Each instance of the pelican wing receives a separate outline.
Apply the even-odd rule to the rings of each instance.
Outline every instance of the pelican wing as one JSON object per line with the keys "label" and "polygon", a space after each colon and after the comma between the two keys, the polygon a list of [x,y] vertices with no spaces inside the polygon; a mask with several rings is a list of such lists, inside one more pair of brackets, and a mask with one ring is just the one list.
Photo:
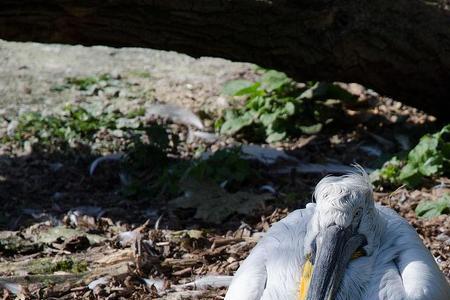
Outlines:
{"label": "pelican wing", "polygon": [[308,205],[308,208],[294,211],[285,218],[273,225],[262,239],[258,243],[241,265],[239,269],[234,276],[231,284],[226,295],[225,300],[256,300],[265,299],[270,300],[295,299],[298,292],[298,284],[301,273],[301,267],[303,264],[303,242],[306,231],[307,225],[314,211],[314,205]]}
{"label": "pelican wing", "polygon": [[380,252],[376,261],[374,273],[380,275],[372,283],[368,299],[405,299],[424,300],[428,299],[439,300],[446,300],[450,299],[450,287],[430,252],[424,245],[420,238],[412,226],[391,209],[379,206],[379,210],[387,221],[387,227],[382,239]]}
{"label": "pelican wing", "polygon": [[267,278],[267,274],[265,265],[267,260],[266,254],[262,245],[258,244],[244,261],[234,276],[226,295],[225,300],[234,300],[238,299],[247,300],[260,300],[263,293]]}

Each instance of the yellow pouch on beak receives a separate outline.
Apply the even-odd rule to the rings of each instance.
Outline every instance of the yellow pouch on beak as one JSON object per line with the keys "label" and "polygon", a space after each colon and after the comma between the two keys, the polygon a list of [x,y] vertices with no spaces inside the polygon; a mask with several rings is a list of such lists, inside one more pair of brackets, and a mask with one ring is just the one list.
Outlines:
{"label": "yellow pouch on beak", "polygon": [[[307,295],[310,282],[312,277],[313,267],[313,266],[308,256],[305,262],[302,272],[297,300],[305,300]],[[366,256],[365,252],[362,248],[358,248],[353,254],[351,258],[352,260],[361,257]]]}
{"label": "yellow pouch on beak", "polygon": [[302,300],[306,299],[307,294],[312,275],[313,270],[313,266],[309,259],[307,259],[303,267],[302,276],[301,275],[300,285],[299,289],[298,300]]}

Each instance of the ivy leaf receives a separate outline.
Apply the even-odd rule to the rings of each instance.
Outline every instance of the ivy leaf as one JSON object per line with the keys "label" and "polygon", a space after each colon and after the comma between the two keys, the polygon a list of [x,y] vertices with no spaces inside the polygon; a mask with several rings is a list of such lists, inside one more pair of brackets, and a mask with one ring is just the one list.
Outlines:
{"label": "ivy leaf", "polygon": [[416,167],[412,165],[406,165],[405,167],[401,169],[399,177],[400,182],[401,182],[405,184],[410,187],[413,187],[419,185],[422,180],[422,175],[421,175]]}
{"label": "ivy leaf", "polygon": [[295,114],[295,105],[291,102],[287,102],[285,105],[284,109],[287,115],[290,116],[291,116]]}
{"label": "ivy leaf", "polygon": [[284,73],[273,70],[270,70],[262,75],[261,79],[262,87],[269,92],[272,91],[279,89],[284,86],[287,85],[291,84],[292,80],[288,77]]}
{"label": "ivy leaf", "polygon": [[[311,87],[302,93],[299,98],[302,99],[317,99],[328,100],[326,99],[340,100],[348,102],[356,99],[356,97],[341,87],[337,85],[331,83],[323,82],[317,82]],[[332,103],[333,102],[328,102],[328,105]]]}
{"label": "ivy leaf", "polygon": [[240,116],[234,117],[236,118],[227,119],[222,125],[220,132],[221,134],[225,134],[232,135],[238,132],[243,129],[243,128],[252,124],[253,122],[253,118],[252,113],[248,112]]}
{"label": "ivy leaf", "polygon": [[430,157],[423,163],[424,164],[419,165],[419,172],[424,175],[427,176],[432,176],[432,175],[440,173],[440,171],[443,166],[442,156],[438,155]]}
{"label": "ivy leaf", "polygon": [[[450,161],[450,143],[447,135],[450,130],[450,126],[448,124],[437,133],[424,135],[416,146],[408,153],[407,157],[404,161],[397,163],[397,167],[403,165],[400,170],[400,172],[394,172],[398,177],[393,179],[394,175],[383,178],[391,183],[404,183],[411,187],[418,186],[424,177],[430,177],[442,175],[446,169],[448,169]],[[382,171],[389,166],[386,163],[381,170],[381,173],[387,173]]]}
{"label": "ivy leaf", "polygon": [[269,143],[271,143],[279,141],[285,138],[286,136],[286,132],[274,132],[270,134],[269,134],[266,140]]}
{"label": "ivy leaf", "polygon": [[248,87],[242,89],[238,91],[233,95],[236,96],[243,96],[247,95],[251,97],[261,96],[265,94],[266,93],[262,90],[259,90],[260,84],[261,83],[256,83]]}
{"label": "ivy leaf", "polygon": [[448,194],[447,194],[435,201],[424,201],[420,202],[418,206],[416,207],[415,211],[418,216],[424,218],[429,218],[438,216],[442,214],[447,213],[450,211],[450,195]]}
{"label": "ivy leaf", "polygon": [[231,96],[235,96],[240,92],[256,85],[252,82],[247,80],[231,80],[233,81],[228,81],[224,86],[222,90],[223,94]]}
{"label": "ivy leaf", "polygon": [[279,115],[276,111],[275,113],[267,113],[263,114],[260,116],[260,120],[263,125],[267,127],[271,127],[274,122],[275,124],[277,117],[278,119]]}
{"label": "ivy leaf", "polygon": [[253,83],[245,80],[234,80],[227,83],[224,87],[224,93],[233,96],[246,96],[246,104],[242,107],[226,110],[224,117],[215,122],[216,129],[222,133],[234,134],[247,127],[245,132],[247,139],[254,140],[264,137],[268,141],[277,141],[290,135],[309,134],[315,134],[334,119],[333,115],[342,115],[344,99],[328,100],[328,95],[338,98],[346,97],[341,88],[333,84],[312,82],[307,83],[308,89],[298,85],[284,73],[270,70],[262,74],[259,81]]}
{"label": "ivy leaf", "polygon": [[328,89],[328,84],[326,83],[317,82],[311,87],[304,91],[299,97],[299,99],[305,99],[322,98],[325,96]]}
{"label": "ivy leaf", "polygon": [[316,134],[320,132],[323,126],[321,123],[316,124],[307,126],[299,126],[299,129],[305,134],[311,135]]}

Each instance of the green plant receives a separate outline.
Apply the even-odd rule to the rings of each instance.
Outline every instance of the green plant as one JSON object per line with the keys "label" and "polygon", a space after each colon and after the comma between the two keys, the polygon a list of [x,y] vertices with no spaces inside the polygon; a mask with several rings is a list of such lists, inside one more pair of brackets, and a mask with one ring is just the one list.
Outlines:
{"label": "green plant", "polygon": [[102,81],[107,81],[111,79],[111,76],[108,74],[103,74],[97,77],[92,76],[84,77],[70,77],[65,79],[66,83],[66,85],[76,85],[79,90],[84,91],[88,90],[90,87]]}
{"label": "green plant", "polygon": [[11,140],[22,143],[29,140],[44,145],[59,145],[73,141],[80,143],[88,143],[93,141],[97,132],[103,128],[109,129],[113,130],[117,128],[116,123],[122,115],[116,112],[103,112],[97,116],[95,116],[81,106],[72,106],[70,105],[65,107],[62,114],[44,115],[40,113],[36,112],[25,113],[19,116],[18,120],[18,124],[11,136],[4,136],[3,140]]}
{"label": "green plant", "polygon": [[138,108],[129,112],[127,115],[128,118],[133,118],[137,117],[144,116],[146,111],[144,107],[139,107],[141,108]]}
{"label": "green plant", "polygon": [[427,218],[438,216],[442,214],[449,213],[450,211],[450,194],[445,194],[437,200],[435,201],[423,201],[419,203],[415,210],[416,215],[420,217]]}
{"label": "green plant", "polygon": [[34,261],[30,266],[30,271],[34,274],[52,274],[61,271],[73,273],[82,273],[88,270],[87,262],[83,261],[74,260],[70,258],[66,258],[55,262],[54,259],[44,258]]}
{"label": "green plant", "polygon": [[450,125],[446,125],[438,133],[424,135],[416,146],[409,152],[404,160],[400,160],[396,157],[384,164],[382,168],[375,173],[374,181],[388,182],[395,184],[405,184],[412,187],[416,186],[422,182],[423,178],[443,175],[450,165]]}
{"label": "green plant", "polygon": [[154,170],[158,171],[162,168],[166,167],[168,163],[167,150],[169,146],[169,137],[165,128],[159,125],[152,125],[154,126],[149,126],[143,129],[143,132],[136,133],[130,141],[127,158],[124,162],[127,169],[132,172],[139,172],[149,170]]}
{"label": "green plant", "polygon": [[150,139],[144,142],[140,136],[136,136],[130,147],[126,158],[123,162],[123,170],[127,172],[131,177],[131,182],[123,188],[123,193],[127,196],[132,197],[136,196],[155,195],[169,197],[176,196],[181,192],[180,183],[186,179],[193,179],[200,182],[205,180],[221,184],[226,182],[228,187],[238,185],[251,178],[257,177],[257,173],[251,168],[249,161],[242,158],[240,148],[228,148],[217,151],[205,159],[200,158],[191,161],[179,159],[173,159],[169,158],[170,147],[167,133],[163,127],[157,126],[146,129],[146,136]]}
{"label": "green plant", "polygon": [[302,134],[314,134],[322,130],[323,126],[333,121],[341,107],[342,101],[353,100],[353,96],[341,88],[333,84],[321,83],[311,83],[301,86],[288,77],[283,73],[271,70],[265,72],[257,82],[242,80],[236,80],[226,83],[223,89],[223,93],[236,99],[244,98],[245,102],[243,106],[226,110],[221,118],[216,121],[215,127],[222,134],[233,135],[239,132],[247,132],[248,137],[254,139],[264,139],[268,142],[273,142],[281,140],[287,137]]}
{"label": "green plant", "polygon": [[252,177],[256,175],[255,171],[251,168],[249,161],[242,158],[241,148],[227,148],[219,150],[206,159],[194,162],[188,173],[198,180],[211,180],[219,184],[220,183],[227,182],[227,184],[233,184],[235,183],[240,184]]}
{"label": "green plant", "polygon": [[129,71],[128,74],[135,77],[146,78],[151,78],[151,74],[147,71],[141,70],[131,70],[133,71]]}
{"label": "green plant", "polygon": [[122,191],[126,196],[131,197],[142,195],[153,195],[166,192],[173,193],[177,193],[176,185],[172,185],[179,178],[178,171],[175,175],[171,170],[173,163],[168,156],[170,140],[167,131],[163,126],[157,125],[153,125],[145,128],[141,131],[136,132],[133,136],[128,145],[127,154],[125,159],[122,163],[122,168],[130,177],[130,182],[124,186]]}
{"label": "green plant", "polygon": [[399,177],[400,172],[403,165],[404,165],[404,160],[399,159],[396,155],[389,160],[385,162],[381,168],[376,170],[370,174],[371,181],[375,183],[381,183],[393,185],[395,186],[400,184]]}

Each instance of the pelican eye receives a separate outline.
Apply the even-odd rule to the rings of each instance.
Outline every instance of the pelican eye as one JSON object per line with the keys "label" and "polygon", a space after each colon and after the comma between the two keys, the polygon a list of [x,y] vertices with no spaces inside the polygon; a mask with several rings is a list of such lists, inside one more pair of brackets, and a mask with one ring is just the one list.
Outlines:
{"label": "pelican eye", "polygon": [[360,247],[358,248],[357,248],[355,252],[352,254],[351,259],[353,260],[367,255],[366,251],[361,247]]}

